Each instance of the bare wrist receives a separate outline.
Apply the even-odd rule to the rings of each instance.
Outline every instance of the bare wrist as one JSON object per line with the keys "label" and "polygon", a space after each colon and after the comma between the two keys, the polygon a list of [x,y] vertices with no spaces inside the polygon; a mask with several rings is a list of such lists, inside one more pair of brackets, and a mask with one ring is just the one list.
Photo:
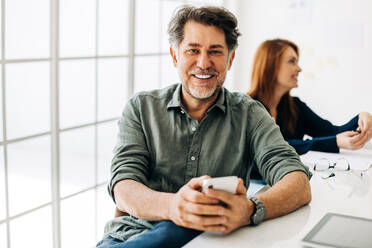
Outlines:
{"label": "bare wrist", "polygon": [[175,194],[169,193],[164,193],[163,198],[165,199],[163,199],[165,203],[165,207],[164,212],[162,218],[166,220],[170,220],[172,219],[171,216],[172,215],[171,213],[173,204],[172,203],[173,199],[175,196]]}
{"label": "bare wrist", "polygon": [[338,133],[336,136],[336,144],[338,148],[342,148],[341,145],[341,143],[340,138]]}

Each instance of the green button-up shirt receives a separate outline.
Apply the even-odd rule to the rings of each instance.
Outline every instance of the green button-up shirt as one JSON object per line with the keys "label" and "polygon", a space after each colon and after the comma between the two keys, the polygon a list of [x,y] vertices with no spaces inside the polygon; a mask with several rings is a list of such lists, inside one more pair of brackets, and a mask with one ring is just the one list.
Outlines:
{"label": "green button-up shirt", "polygon": [[294,149],[285,142],[278,127],[262,105],[245,95],[238,93],[231,93],[223,88],[220,93],[215,104],[210,107],[204,118],[200,123],[188,115],[181,103],[180,96],[182,86],[178,84],[161,90],[139,93],[130,100],[123,111],[123,115],[118,124],[119,128],[118,143],[116,147],[111,169],[112,175],[108,190],[113,198],[112,190],[116,182],[125,179],[132,179],[142,183],[155,190],[166,192],[176,192],[192,178],[204,175],[208,175],[212,177],[235,175],[244,179],[248,188],[251,168],[255,165],[267,183],[273,185],[289,172],[301,170],[310,176],[308,171],[301,162]]}
{"label": "green button-up shirt", "polygon": [[244,179],[246,188],[249,188],[250,173],[253,166],[257,166],[258,170],[266,182],[272,185],[279,181],[286,174],[293,171],[303,171],[310,179],[311,174],[301,162],[295,150],[285,142],[275,122],[260,103],[241,93],[231,93],[224,88],[220,92],[215,104],[209,108],[204,118],[200,123],[188,115],[182,104],[180,96],[182,86],[178,84],[164,89],[140,93],[130,99],[125,108],[122,117],[119,122],[119,134],[111,169],[112,176],[109,185],[109,192],[114,199],[113,188],[116,182],[125,179],[133,179],[155,190],[165,192],[176,192],[192,178],[204,175],[215,177],[235,175]]}

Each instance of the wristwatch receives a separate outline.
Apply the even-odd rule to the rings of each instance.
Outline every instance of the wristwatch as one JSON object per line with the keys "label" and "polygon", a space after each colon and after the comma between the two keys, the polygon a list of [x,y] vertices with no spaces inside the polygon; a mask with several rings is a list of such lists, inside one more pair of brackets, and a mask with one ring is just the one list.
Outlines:
{"label": "wristwatch", "polygon": [[251,224],[253,225],[257,225],[264,221],[266,214],[266,209],[264,205],[259,199],[255,197],[250,197],[252,198],[249,198],[254,204],[255,207],[253,212],[250,218],[251,220]]}

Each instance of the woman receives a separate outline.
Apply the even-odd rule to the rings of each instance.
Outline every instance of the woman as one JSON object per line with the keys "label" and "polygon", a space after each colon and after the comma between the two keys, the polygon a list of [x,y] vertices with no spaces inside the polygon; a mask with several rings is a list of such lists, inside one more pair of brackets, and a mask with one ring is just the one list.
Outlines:
{"label": "woman", "polygon": [[[298,86],[297,79],[299,73],[301,69],[298,65],[299,49],[294,43],[287,40],[277,39],[264,41],[259,47],[255,55],[253,66],[250,91],[246,94],[259,101],[264,105],[279,126],[284,137],[296,150],[298,154],[303,154],[310,150],[339,153],[339,148],[349,149],[353,150],[362,148],[372,137],[372,117],[368,112],[363,112],[353,118],[347,123],[341,126],[336,126],[316,114],[303,102],[297,97],[290,96],[290,90]],[[314,138],[303,140],[305,134]]]}

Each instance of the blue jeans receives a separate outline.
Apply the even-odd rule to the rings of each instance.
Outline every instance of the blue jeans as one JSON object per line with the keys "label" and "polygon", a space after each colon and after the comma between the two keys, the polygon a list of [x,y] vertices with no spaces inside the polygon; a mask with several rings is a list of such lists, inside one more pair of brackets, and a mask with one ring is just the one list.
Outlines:
{"label": "blue jeans", "polygon": [[177,225],[170,221],[161,221],[155,225],[152,229],[132,240],[125,242],[116,239],[111,237],[108,237],[99,242],[96,247],[99,248],[126,248],[139,247],[144,248],[167,247],[181,247],[190,241],[197,236],[203,232],[201,231],[195,230],[182,227]]}

